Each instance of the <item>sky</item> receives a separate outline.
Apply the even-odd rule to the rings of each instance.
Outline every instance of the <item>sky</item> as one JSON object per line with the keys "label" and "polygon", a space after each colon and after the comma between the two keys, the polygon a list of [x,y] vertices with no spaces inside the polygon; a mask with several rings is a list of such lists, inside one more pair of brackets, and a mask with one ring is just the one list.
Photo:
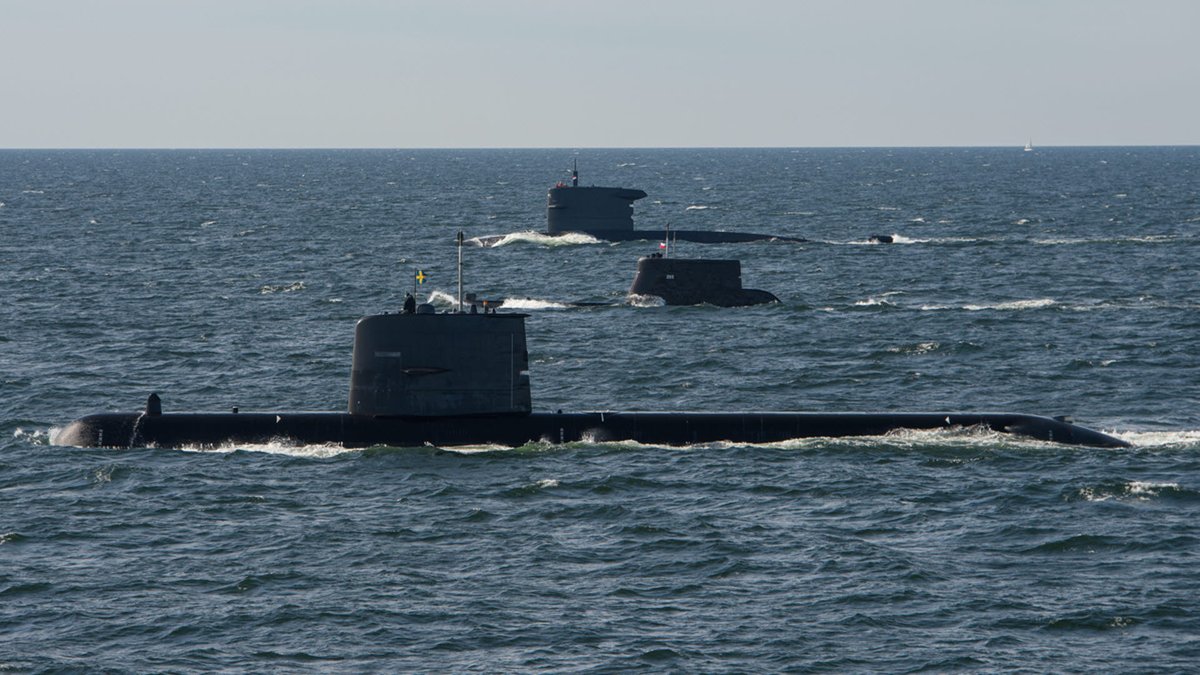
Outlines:
{"label": "sky", "polygon": [[1200,145],[1200,0],[0,0],[0,148],[281,148],[794,147],[970,146],[1185,145]]}

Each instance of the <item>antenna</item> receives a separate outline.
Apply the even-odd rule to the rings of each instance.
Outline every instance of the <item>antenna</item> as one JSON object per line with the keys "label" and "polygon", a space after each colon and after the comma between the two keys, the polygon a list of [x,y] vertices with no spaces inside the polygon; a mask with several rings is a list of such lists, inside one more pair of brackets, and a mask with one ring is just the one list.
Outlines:
{"label": "antenna", "polygon": [[670,227],[670,223],[668,221],[665,227],[664,242],[663,246],[664,252],[664,258],[669,258],[671,245]]}
{"label": "antenna", "polygon": [[463,313],[463,278],[462,274],[463,270],[463,252],[464,234],[460,231],[457,235],[458,260],[457,264],[458,290],[457,298],[458,302],[458,313]]}

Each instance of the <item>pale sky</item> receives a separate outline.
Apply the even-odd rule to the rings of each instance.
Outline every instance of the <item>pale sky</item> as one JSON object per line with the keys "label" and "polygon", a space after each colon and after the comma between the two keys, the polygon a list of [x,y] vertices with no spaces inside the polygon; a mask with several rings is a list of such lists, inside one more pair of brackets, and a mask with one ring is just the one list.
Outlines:
{"label": "pale sky", "polygon": [[991,146],[996,145],[1200,145],[1200,0],[0,0],[0,148],[322,148]]}

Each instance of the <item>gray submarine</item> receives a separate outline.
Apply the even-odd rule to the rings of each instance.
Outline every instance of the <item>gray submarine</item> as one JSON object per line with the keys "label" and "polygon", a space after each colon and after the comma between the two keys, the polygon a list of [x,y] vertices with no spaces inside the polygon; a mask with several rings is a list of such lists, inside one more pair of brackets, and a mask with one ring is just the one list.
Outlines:
{"label": "gray submarine", "polygon": [[[570,184],[561,181],[547,191],[547,236],[560,236],[570,233],[582,233],[603,240],[616,242],[621,241],[652,240],[659,237],[659,232],[633,229],[633,202],[648,196],[644,190],[616,187],[580,186],[577,166],[573,166]],[[805,239],[775,235],[743,232],[694,230],[672,230],[676,239],[700,243],[736,243],[769,240],[796,242],[805,242]],[[504,239],[504,235],[492,235],[474,239],[480,246],[492,246]]]}
{"label": "gray submarine", "polygon": [[193,447],[206,448],[277,442],[358,447],[385,446],[399,447],[485,445],[516,447],[533,442],[555,443],[628,441],[671,446],[717,442],[764,443],[811,437],[875,436],[904,429],[942,429],[979,427],[1053,442],[1101,447],[1129,447],[1125,441],[1073,423],[1069,418],[1006,413],[939,412],[915,413],[811,412],[533,412],[524,314],[464,311],[460,280],[457,312],[437,313],[429,304],[406,303],[405,312],[372,315],[359,319],[355,328],[348,405],[346,412],[163,412],[160,396],[151,394],[141,412],[92,414],[73,421],[54,436],[54,444],[87,447]]}

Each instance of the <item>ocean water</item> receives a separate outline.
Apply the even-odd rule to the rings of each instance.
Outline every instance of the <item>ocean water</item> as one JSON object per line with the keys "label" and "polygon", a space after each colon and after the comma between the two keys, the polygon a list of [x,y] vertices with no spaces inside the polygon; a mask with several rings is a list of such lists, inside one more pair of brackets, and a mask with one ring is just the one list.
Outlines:
{"label": "ocean water", "polygon": [[[1009,149],[424,150],[336,151],[0,151],[0,671],[204,671],[439,672],[1191,671],[1200,659],[1200,147]],[[675,448],[619,443],[456,448],[251,447],[113,450],[58,447],[54,431],[88,412],[138,410],[155,390],[168,410],[342,410],[346,404],[354,320],[399,307],[417,269],[429,276],[417,293],[448,309],[455,292],[455,232],[471,237],[509,233],[499,247],[465,249],[466,289],[527,314],[534,403],[539,410],[983,410],[1065,415],[1134,443],[1122,451],[1060,446],[971,430]],[[678,244],[676,255],[740,258],[745,286],[773,291],[781,303],[747,308],[667,307],[624,299],[637,261],[658,243],[543,238],[545,191],[578,161],[582,183],[642,188],[651,195],[636,205],[637,227],[745,230],[808,238],[808,243]],[[870,244],[870,234],[894,234],[892,245]]]}

